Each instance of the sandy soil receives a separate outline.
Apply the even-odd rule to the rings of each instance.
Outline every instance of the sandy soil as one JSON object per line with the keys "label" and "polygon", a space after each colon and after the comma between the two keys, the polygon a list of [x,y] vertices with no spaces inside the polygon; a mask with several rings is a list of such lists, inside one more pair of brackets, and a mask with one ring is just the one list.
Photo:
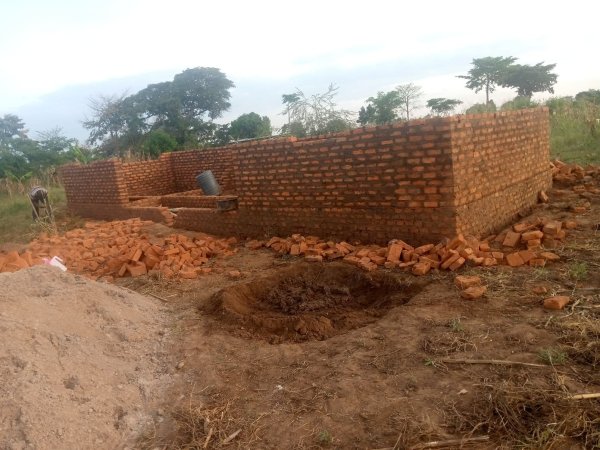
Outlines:
{"label": "sandy soil", "polygon": [[157,419],[155,403],[165,389],[173,384],[173,363],[165,352],[169,334],[169,316],[161,302],[108,284],[93,282],[48,266],[38,266],[12,274],[0,274],[0,404],[0,449],[77,449],[118,448],[131,442],[141,430],[147,429]]}

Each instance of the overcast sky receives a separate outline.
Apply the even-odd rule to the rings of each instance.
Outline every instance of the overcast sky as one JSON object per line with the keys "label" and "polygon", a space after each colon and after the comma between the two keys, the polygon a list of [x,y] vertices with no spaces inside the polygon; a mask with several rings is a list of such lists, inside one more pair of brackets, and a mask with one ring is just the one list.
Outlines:
{"label": "overcast sky", "polygon": [[[281,124],[281,94],[291,92],[298,86],[308,94],[325,91],[330,81],[339,85],[338,103],[356,111],[367,97],[410,81],[423,87],[424,99],[441,96],[459,98],[469,105],[485,98],[464,88],[464,81],[454,77],[467,71],[473,57],[513,55],[523,63],[557,63],[558,83],[555,90],[557,95],[572,95],[583,89],[600,88],[597,23],[600,7],[597,1],[442,1],[286,1],[82,0],[5,0],[0,7],[0,114],[18,113],[33,132],[60,126],[70,136],[86,138],[79,124],[87,112],[87,100],[93,95],[135,92],[150,83],[170,80],[183,69],[200,66],[219,67],[237,86],[232,92],[232,109],[222,120],[230,120],[250,110],[270,117],[275,124]],[[500,90],[492,96],[498,103],[510,99],[514,93]]]}

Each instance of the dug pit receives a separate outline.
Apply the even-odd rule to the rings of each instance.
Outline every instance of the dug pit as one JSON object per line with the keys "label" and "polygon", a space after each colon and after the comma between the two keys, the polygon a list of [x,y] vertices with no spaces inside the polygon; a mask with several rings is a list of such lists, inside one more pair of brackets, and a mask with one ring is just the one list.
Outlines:
{"label": "dug pit", "polygon": [[205,306],[201,309],[224,325],[228,331],[243,337],[264,339],[272,343],[299,342],[310,340],[323,340],[373,322],[384,316],[390,309],[408,302],[424,285],[407,282],[394,275],[386,273],[366,273],[355,267],[341,263],[319,264],[298,263],[283,269],[272,275],[244,284],[238,284],[224,289],[215,294]]}

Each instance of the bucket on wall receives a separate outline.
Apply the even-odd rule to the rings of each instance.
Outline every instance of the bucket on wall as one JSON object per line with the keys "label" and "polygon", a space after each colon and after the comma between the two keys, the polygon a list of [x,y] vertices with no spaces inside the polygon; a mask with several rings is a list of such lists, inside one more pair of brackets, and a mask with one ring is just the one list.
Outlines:
{"label": "bucket on wall", "polygon": [[220,195],[221,190],[219,185],[211,170],[207,170],[196,176],[196,180],[197,184],[202,190],[205,195],[217,196]]}

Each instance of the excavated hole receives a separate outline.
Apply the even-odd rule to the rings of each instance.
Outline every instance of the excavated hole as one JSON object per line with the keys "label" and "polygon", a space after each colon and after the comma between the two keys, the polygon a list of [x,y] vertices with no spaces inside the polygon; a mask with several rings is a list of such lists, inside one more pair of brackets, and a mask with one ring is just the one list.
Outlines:
{"label": "excavated hole", "polygon": [[405,283],[389,273],[366,273],[350,265],[341,263],[319,264],[300,263],[282,269],[273,275],[245,284],[239,284],[224,289],[215,294],[203,309],[236,335],[252,338],[265,339],[272,343],[299,342],[310,340],[323,340],[344,332],[367,325],[383,317],[391,308],[404,304],[422,289],[423,285]]}

